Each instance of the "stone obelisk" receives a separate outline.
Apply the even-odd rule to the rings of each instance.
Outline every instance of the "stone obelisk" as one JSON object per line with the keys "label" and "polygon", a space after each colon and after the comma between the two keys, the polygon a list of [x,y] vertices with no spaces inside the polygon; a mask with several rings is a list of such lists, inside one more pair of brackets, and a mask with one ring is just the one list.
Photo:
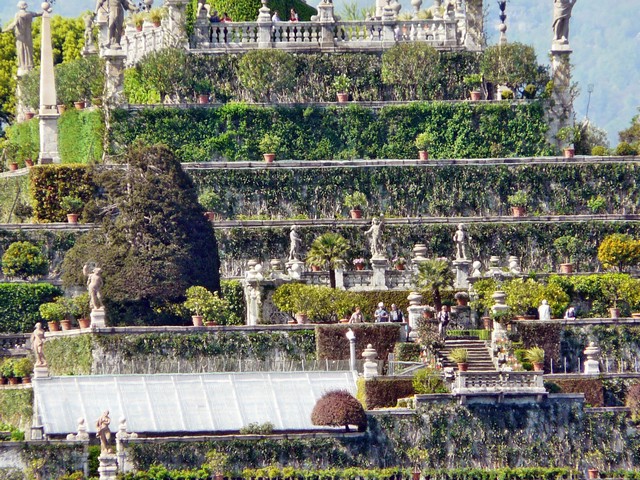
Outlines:
{"label": "stone obelisk", "polygon": [[39,164],[60,163],[60,157],[58,151],[58,117],[57,104],[52,44],[51,37],[51,5],[45,1],[42,5],[43,10],[41,32],[40,100],[39,119],[40,143]]}

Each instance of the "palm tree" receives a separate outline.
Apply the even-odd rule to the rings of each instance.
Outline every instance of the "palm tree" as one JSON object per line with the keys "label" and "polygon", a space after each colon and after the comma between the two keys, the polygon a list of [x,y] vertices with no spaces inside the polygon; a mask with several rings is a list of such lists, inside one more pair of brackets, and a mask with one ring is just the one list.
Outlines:
{"label": "palm tree", "polygon": [[444,259],[430,259],[420,263],[418,267],[418,272],[416,280],[417,285],[425,289],[430,290],[433,296],[435,311],[440,311],[442,305],[441,300],[441,290],[445,288],[453,286],[454,278],[454,274],[450,267],[448,260]]}
{"label": "palm tree", "polygon": [[348,241],[340,235],[335,233],[325,233],[314,240],[310,248],[306,261],[308,265],[316,265],[329,269],[330,283],[331,288],[336,288],[335,269],[342,265],[349,249]]}

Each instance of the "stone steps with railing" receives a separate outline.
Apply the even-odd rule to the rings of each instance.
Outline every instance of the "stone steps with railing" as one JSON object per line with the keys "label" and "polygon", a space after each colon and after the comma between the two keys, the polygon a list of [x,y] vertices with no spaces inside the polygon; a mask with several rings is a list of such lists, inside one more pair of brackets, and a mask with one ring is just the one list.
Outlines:
{"label": "stone steps with railing", "polygon": [[452,340],[446,339],[444,348],[438,351],[438,355],[444,367],[450,367],[457,368],[456,364],[448,359],[448,355],[456,348],[466,348],[469,357],[468,366],[468,371],[495,371],[495,367],[492,360],[490,353],[485,341],[481,340],[462,339],[460,340]]}

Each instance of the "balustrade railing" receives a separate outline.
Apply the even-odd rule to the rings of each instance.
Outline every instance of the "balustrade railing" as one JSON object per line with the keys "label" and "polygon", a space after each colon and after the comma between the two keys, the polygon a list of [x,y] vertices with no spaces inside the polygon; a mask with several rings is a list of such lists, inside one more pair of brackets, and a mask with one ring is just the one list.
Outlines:
{"label": "balustrade railing", "polygon": [[122,39],[121,45],[123,52],[127,57],[126,63],[130,66],[136,64],[146,55],[164,48],[164,28],[145,25],[143,29],[139,31],[132,27],[128,27]]}
{"label": "balustrade railing", "polygon": [[537,395],[546,393],[543,382],[543,372],[457,372],[452,387],[452,393],[458,395],[481,394],[501,394],[505,393],[514,394],[532,394]]}

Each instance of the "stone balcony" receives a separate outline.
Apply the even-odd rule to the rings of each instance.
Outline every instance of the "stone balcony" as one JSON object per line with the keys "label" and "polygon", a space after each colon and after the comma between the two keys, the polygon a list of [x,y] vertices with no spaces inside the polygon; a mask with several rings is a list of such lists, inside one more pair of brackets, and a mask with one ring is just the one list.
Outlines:
{"label": "stone balcony", "polygon": [[451,387],[452,394],[460,398],[460,403],[502,403],[506,401],[520,403],[540,402],[548,395],[543,383],[543,372],[510,372],[506,371],[500,372],[459,372],[455,374]]}

